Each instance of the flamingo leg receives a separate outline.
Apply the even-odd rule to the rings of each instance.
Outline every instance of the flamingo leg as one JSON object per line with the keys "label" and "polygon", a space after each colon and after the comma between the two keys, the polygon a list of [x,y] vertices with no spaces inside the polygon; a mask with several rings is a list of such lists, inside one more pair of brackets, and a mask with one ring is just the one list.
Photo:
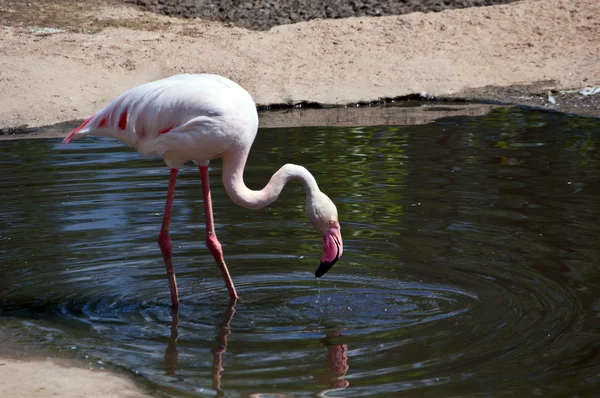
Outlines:
{"label": "flamingo leg", "polygon": [[172,211],[172,209],[178,169],[171,169],[164,214],[161,229],[158,238],[158,244],[161,250],[165,264],[168,279],[172,302],[172,306],[174,309],[178,308],[179,302],[178,292],[175,273],[173,268],[172,259],[172,243],[169,234],[169,229]]}
{"label": "flamingo leg", "polygon": [[224,259],[221,245],[217,238],[215,231],[209,180],[208,171],[208,166],[199,166],[201,177],[203,192],[204,211],[205,215],[206,229],[206,245],[211,252],[220,269],[231,299],[236,300],[238,296]]}

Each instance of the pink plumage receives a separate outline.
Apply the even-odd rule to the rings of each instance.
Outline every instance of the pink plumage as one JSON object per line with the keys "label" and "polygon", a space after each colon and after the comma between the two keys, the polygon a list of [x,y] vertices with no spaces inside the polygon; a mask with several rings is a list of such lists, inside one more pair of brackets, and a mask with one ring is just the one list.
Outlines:
{"label": "pink plumage", "polygon": [[236,204],[253,209],[261,208],[275,201],[285,184],[292,179],[300,180],[307,193],[307,215],[316,230],[322,234],[324,247],[323,260],[315,275],[321,276],[342,256],[343,247],[337,210],[332,201],[320,190],[314,177],[302,166],[286,164],[277,171],[266,186],[260,191],[249,190],[242,179],[247,157],[258,130],[258,117],[255,104],[249,93],[236,83],[221,76],[205,74],[187,74],[174,76],[138,86],[126,91],[101,110],[88,118],[64,138],[63,143],[82,138],[87,135],[113,137],[135,148],[144,156],[160,156],[171,169],[164,216],[158,241],[165,261],[173,306],[178,307],[179,300],[172,262],[172,246],[168,231],[178,169],[187,162],[194,161],[199,167],[202,181],[206,227],[206,243],[220,268],[231,298],[235,300],[238,296],[224,261],[221,246],[215,235],[208,175],[208,165],[211,159],[223,157],[223,181],[225,189]]}

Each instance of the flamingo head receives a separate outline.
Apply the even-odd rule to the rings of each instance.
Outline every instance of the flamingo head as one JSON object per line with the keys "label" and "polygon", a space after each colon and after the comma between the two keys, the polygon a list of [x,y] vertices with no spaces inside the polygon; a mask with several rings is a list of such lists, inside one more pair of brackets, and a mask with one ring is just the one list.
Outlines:
{"label": "flamingo head", "polygon": [[320,264],[315,273],[316,278],[323,276],[337,261],[342,256],[343,250],[343,245],[341,233],[341,228],[338,219],[338,215],[337,208],[327,195],[319,191],[317,194],[307,200],[307,214],[310,221],[314,227],[323,237],[323,253]]}

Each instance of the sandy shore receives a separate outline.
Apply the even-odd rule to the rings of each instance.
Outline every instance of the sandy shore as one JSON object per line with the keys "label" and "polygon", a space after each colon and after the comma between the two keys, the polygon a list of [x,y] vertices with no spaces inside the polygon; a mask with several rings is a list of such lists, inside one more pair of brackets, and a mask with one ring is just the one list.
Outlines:
{"label": "sandy shore", "polygon": [[85,369],[62,362],[47,360],[30,360],[22,361],[14,359],[0,359],[0,397],[39,398],[55,397],[68,398],[137,398],[150,397],[150,395],[143,392],[132,382],[124,377],[104,371],[94,371]]}
{"label": "sandy shore", "polygon": [[[304,101],[338,105],[363,101],[367,102],[424,92],[437,97],[462,97],[498,100],[560,109],[565,103],[557,92],[600,86],[600,3],[596,0],[526,0],[506,5],[372,18],[368,17],[313,21],[275,27],[267,31],[252,31],[216,22],[177,19],[145,12],[119,4],[108,5],[89,1],[86,8],[66,0],[46,10],[64,16],[56,19],[57,33],[33,29],[35,23],[22,14],[13,25],[0,27],[0,127],[41,126],[86,117],[127,88],[147,81],[182,72],[212,72],[232,78],[249,90],[259,104],[291,104]],[[588,104],[600,95],[584,97],[574,92],[588,103],[576,103],[570,111],[593,114],[598,108]],[[557,105],[548,102],[548,93],[557,96]]]}
{"label": "sandy shore", "polygon": [[135,383],[125,375],[101,369],[99,365],[95,362],[75,360],[46,351],[31,343],[26,343],[19,337],[17,325],[12,318],[3,318],[0,328],[0,398],[45,398],[49,397],[72,398],[139,398],[156,396],[139,384]]}
{"label": "sandy shore", "polygon": [[[266,31],[253,31],[216,22],[177,19],[140,11],[113,1],[40,1],[44,7],[17,8],[22,2],[0,2],[0,92],[0,128],[35,127],[84,118],[126,89],[138,84],[181,72],[206,72],[222,74],[235,80],[250,91],[260,105],[312,102],[341,105],[351,103],[376,101],[419,93],[442,98],[464,98],[501,101],[596,116],[600,115],[600,94],[586,96],[578,93],[581,88],[600,86],[600,0],[527,0],[506,5],[372,18],[368,17],[312,21],[275,27]],[[54,360],[36,359],[26,361],[3,352],[0,362],[0,397],[142,397],[146,394],[130,381],[120,376]],[[263,126],[370,123],[402,123],[403,114],[384,108],[369,113],[359,109],[354,112],[314,111],[275,112],[264,117]],[[489,107],[465,107],[461,112],[478,115]],[[45,133],[57,135],[65,134],[59,126]],[[0,349],[11,343],[0,341]]]}

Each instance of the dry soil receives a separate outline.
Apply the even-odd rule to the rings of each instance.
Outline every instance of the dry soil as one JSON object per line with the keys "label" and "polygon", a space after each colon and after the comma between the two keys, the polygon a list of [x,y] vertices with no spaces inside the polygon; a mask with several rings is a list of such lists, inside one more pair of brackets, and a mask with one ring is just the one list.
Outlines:
{"label": "dry soil", "polygon": [[[206,72],[222,74],[235,80],[248,89],[260,105],[312,103],[341,105],[359,102],[366,103],[421,93],[428,98],[462,98],[523,104],[582,114],[599,115],[599,94],[584,96],[579,90],[600,85],[600,0],[528,0],[501,5],[376,17],[354,17],[311,21],[276,26],[268,30],[247,30],[232,23],[170,17],[146,11],[120,1],[64,0],[60,2],[41,0],[29,3],[13,0],[0,0],[0,128],[46,125],[86,117],[126,89],[138,84],[182,72]],[[365,11],[359,6],[354,14],[362,13],[392,2],[373,2]],[[278,4],[310,4],[291,1],[272,3],[275,9],[286,9]],[[439,1],[407,1],[406,4],[443,4]],[[157,0],[165,6],[174,2]],[[250,8],[259,3],[248,2]],[[258,12],[246,12],[250,17]]]}

